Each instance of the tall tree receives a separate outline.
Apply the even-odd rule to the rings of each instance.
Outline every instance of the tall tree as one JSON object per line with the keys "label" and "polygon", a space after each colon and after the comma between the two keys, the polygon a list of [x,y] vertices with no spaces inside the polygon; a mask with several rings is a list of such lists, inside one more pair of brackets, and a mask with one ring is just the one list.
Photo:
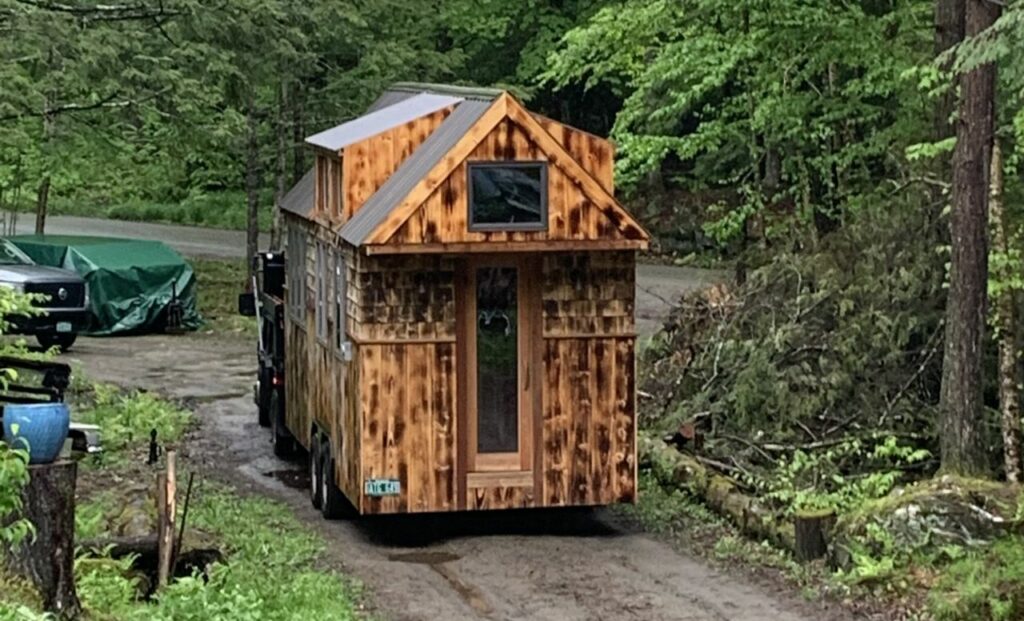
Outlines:
{"label": "tall tree", "polygon": [[[967,475],[984,475],[988,470],[983,436],[983,353],[987,298],[988,262],[988,214],[991,150],[994,138],[996,66],[990,62],[975,67],[961,76],[957,124],[957,141],[954,153],[952,191],[950,281],[947,301],[939,428],[942,468],[948,472]],[[968,38],[978,36],[995,23],[999,16],[1000,6],[989,0],[966,0],[965,34]]]}

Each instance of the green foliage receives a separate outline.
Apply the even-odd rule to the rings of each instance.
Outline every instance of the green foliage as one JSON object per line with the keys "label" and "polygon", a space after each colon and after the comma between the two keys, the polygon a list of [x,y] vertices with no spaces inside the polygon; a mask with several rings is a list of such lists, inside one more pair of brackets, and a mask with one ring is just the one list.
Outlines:
{"label": "green foliage", "polygon": [[138,391],[125,392],[111,385],[95,384],[88,402],[74,410],[74,419],[81,422],[99,425],[102,429],[104,448],[104,456],[109,455],[116,459],[117,454],[133,446],[148,441],[151,430],[156,429],[159,442],[164,443],[177,441],[194,418],[191,412],[149,393]]}
{"label": "green foliage", "polygon": [[[607,85],[626,99],[611,134],[620,144],[617,181],[627,189],[640,187],[653,175],[671,175],[674,182],[697,191],[727,188],[734,194],[729,206],[739,211],[739,220],[763,211],[769,201],[797,206],[790,212],[806,225],[815,211],[838,217],[857,207],[854,197],[873,190],[878,178],[900,172],[902,150],[926,134],[925,100],[907,71],[930,60],[931,1],[907,0],[892,3],[854,2],[839,6],[825,1],[776,3],[648,0],[613,4],[599,11],[588,23],[568,33],[546,76],[560,86],[580,80],[589,86]],[[769,179],[765,158],[779,161],[779,178]],[[740,232],[736,226],[726,226],[720,232]]]}
{"label": "green foliage", "polygon": [[[890,436],[872,447],[859,440],[851,439],[819,452],[794,451],[791,456],[781,456],[774,470],[761,477],[753,478],[747,482],[757,488],[764,499],[779,506],[786,515],[807,511],[831,510],[840,515],[859,507],[867,501],[883,497],[891,491],[901,476],[900,466],[913,465],[930,458],[931,452],[898,442],[897,438]],[[852,476],[843,470],[856,463],[858,472]]]}
{"label": "green foliage", "polygon": [[207,579],[197,576],[176,580],[150,604],[135,600],[137,585],[129,569],[131,562],[80,556],[76,563],[76,575],[79,597],[93,618],[126,620],[253,620],[326,619],[347,620],[357,618],[358,586],[319,566],[317,562],[324,542],[302,528],[285,506],[266,500],[240,497],[223,488],[206,483],[196,494],[190,517],[193,527],[214,536],[224,547],[228,555],[226,563],[214,567]]}
{"label": "green foliage", "polygon": [[237,297],[240,292],[245,290],[246,268],[244,261],[236,260],[194,259],[192,263],[198,281],[198,307],[205,320],[207,328],[219,333],[241,333],[256,337],[256,322],[254,318],[241,316],[237,311]]}
{"label": "green foliage", "polygon": [[1020,580],[1024,572],[1024,539],[1018,536],[1012,536],[998,541],[988,548],[980,550],[958,551],[957,559],[944,569],[929,597],[929,607],[936,619],[964,621],[1010,621],[1024,617],[1024,581]]}

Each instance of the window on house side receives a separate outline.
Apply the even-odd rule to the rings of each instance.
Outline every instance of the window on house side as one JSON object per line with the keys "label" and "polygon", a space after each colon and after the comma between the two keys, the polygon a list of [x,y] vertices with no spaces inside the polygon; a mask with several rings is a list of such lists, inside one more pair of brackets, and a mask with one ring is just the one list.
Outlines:
{"label": "window on house side", "polygon": [[328,328],[328,307],[327,303],[328,271],[327,259],[328,255],[326,246],[321,242],[317,242],[316,251],[315,291],[316,295],[316,333],[318,340],[327,341]]}
{"label": "window on house side", "polygon": [[344,253],[339,250],[335,252],[334,271],[334,314],[336,323],[334,347],[337,352],[341,352],[343,343],[347,340],[347,312],[346,305],[347,301],[346,268]]}

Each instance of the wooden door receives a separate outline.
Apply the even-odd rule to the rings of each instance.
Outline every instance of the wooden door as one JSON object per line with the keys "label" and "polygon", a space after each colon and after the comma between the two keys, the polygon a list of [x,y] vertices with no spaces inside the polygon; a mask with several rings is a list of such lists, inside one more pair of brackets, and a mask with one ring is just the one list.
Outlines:
{"label": "wooden door", "polygon": [[462,263],[460,271],[458,334],[463,363],[461,367],[464,440],[461,444],[459,461],[465,474],[463,489],[486,487],[533,487],[535,471],[535,438],[542,378],[537,365],[540,305],[539,272],[538,263],[530,257],[518,256],[467,257]]}

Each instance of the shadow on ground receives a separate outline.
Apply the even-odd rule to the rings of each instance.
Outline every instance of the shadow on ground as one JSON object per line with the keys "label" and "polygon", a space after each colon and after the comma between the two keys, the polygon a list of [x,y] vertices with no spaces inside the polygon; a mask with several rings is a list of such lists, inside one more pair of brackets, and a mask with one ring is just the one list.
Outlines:
{"label": "shadow on ground", "polygon": [[[353,517],[347,518],[367,542],[385,547],[410,548],[429,546],[465,537],[516,535],[541,536],[608,537],[620,535],[618,531],[601,518],[606,509],[572,507],[566,508],[509,510],[476,512],[415,514]],[[310,479],[306,468],[289,468],[263,473],[294,489],[308,490]],[[413,558],[392,559],[418,562]]]}

